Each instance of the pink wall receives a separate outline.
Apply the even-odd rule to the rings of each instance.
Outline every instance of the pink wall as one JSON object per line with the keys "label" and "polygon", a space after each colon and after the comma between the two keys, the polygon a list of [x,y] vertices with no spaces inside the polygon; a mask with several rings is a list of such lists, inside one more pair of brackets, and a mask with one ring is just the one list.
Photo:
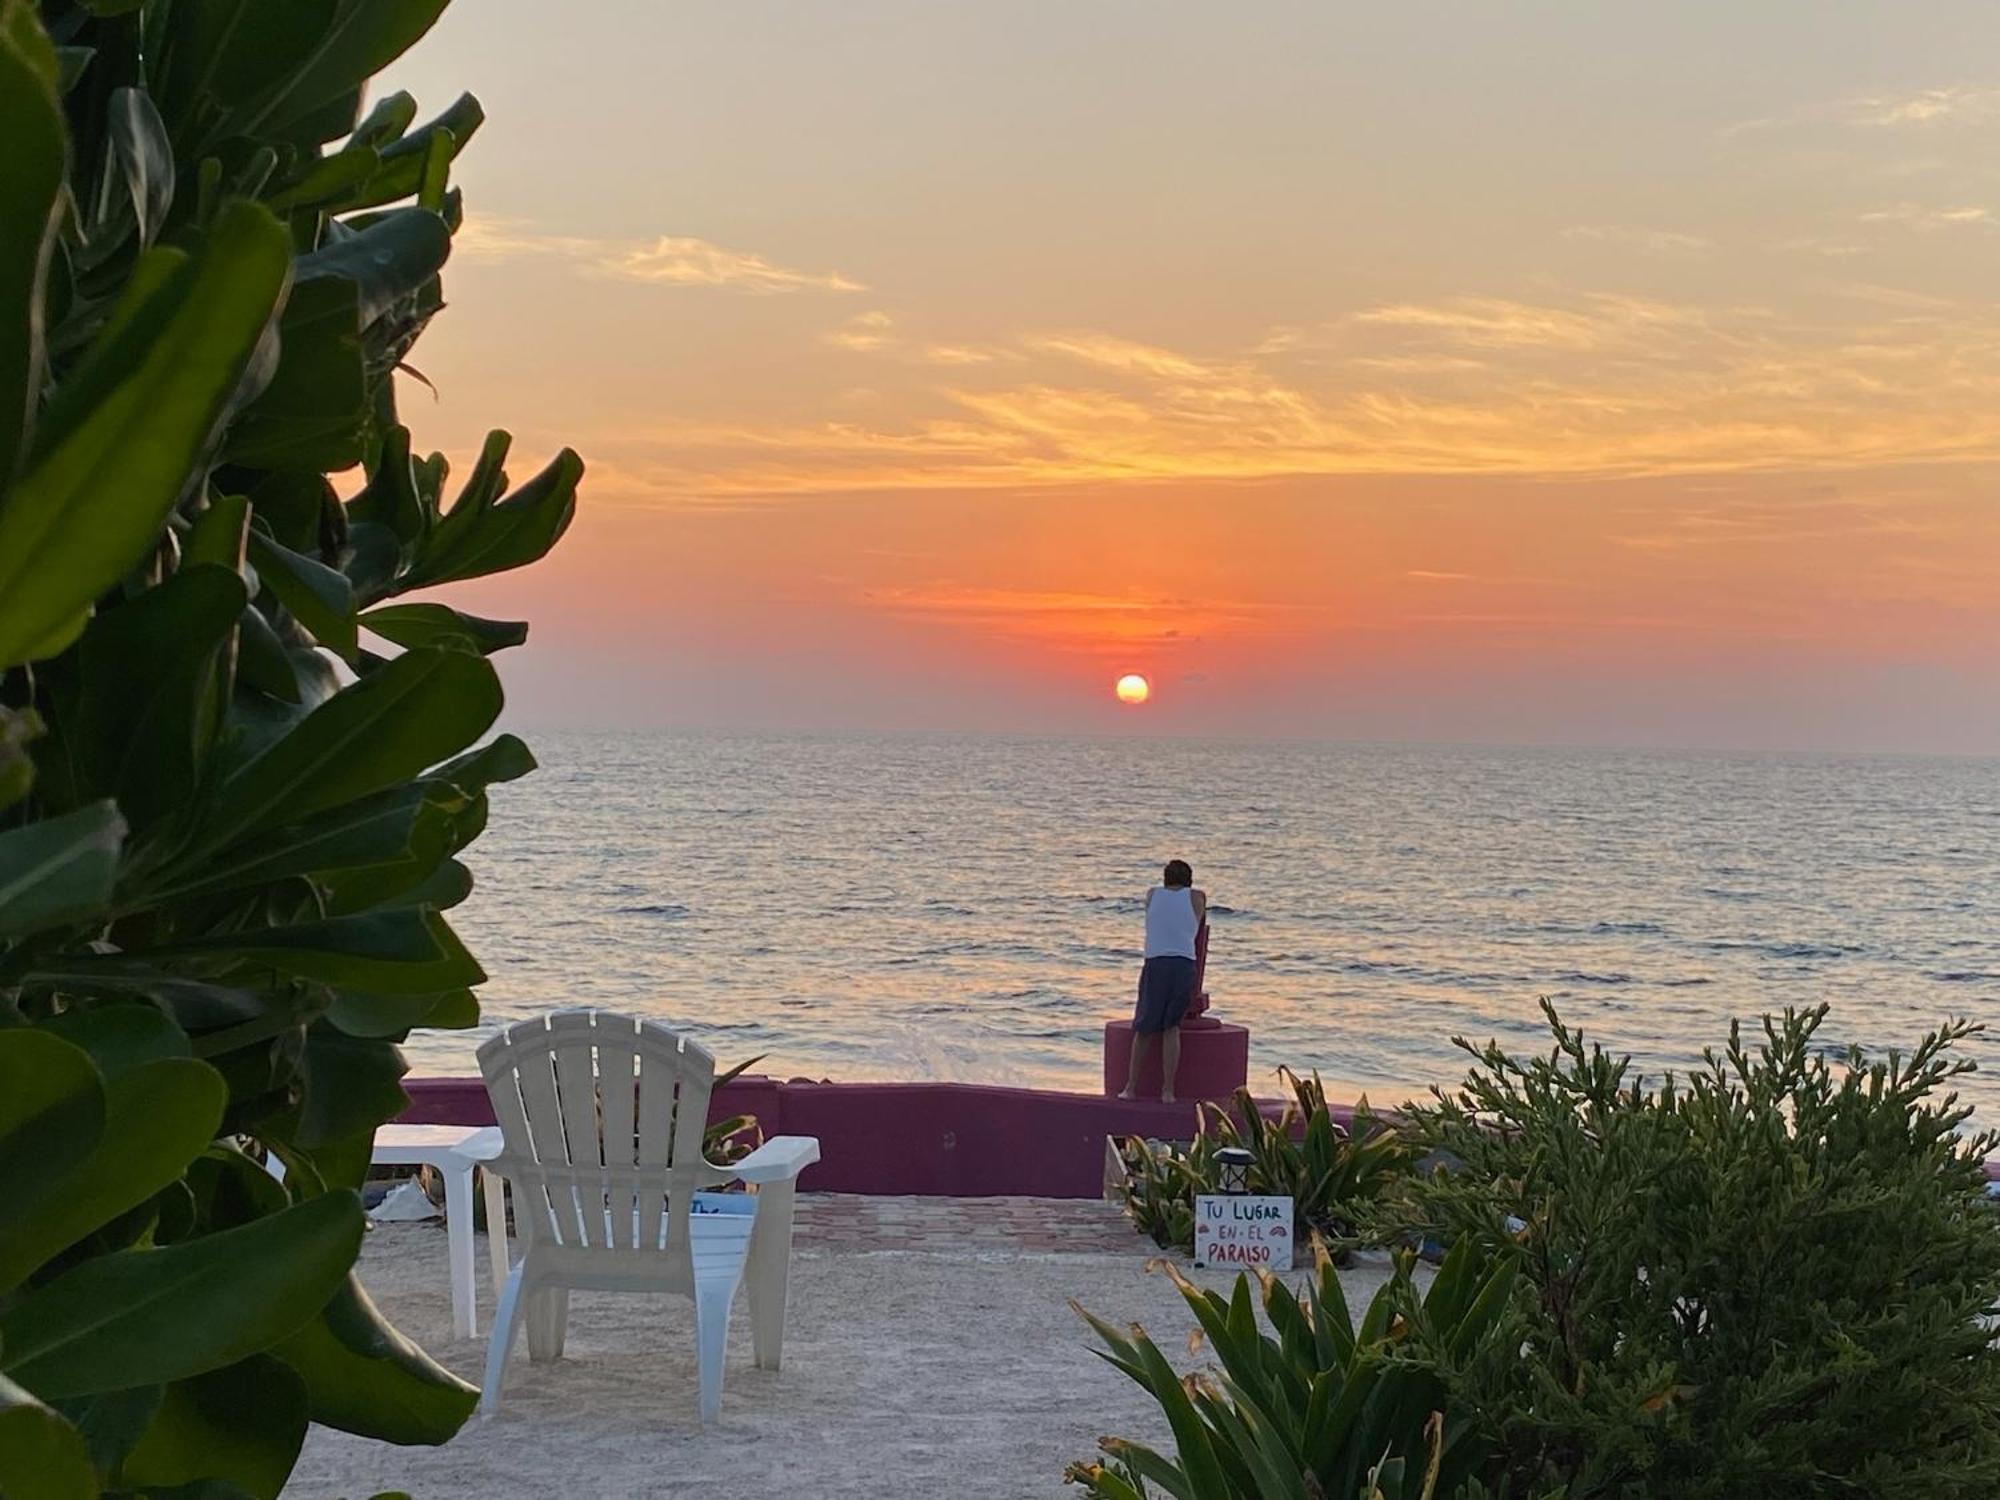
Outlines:
{"label": "pink wall", "polygon": [[[1105,1137],[1116,1133],[1185,1139],[1193,1133],[1193,1104],[1119,1100],[1102,1096],[951,1083],[788,1083],[749,1075],[718,1089],[711,1106],[711,1119],[753,1113],[765,1135],[811,1135],[821,1140],[822,1161],[805,1172],[800,1184],[805,1190],[899,1195],[1097,1197],[1102,1190]],[[414,1102],[403,1118],[411,1122],[489,1124],[494,1121],[482,1084],[477,1079],[410,1079],[404,1083]]]}
{"label": "pink wall", "polygon": [[[1118,1133],[1184,1140],[1193,1134],[1194,1106],[1069,1093],[953,1083],[833,1084],[744,1076],[718,1090],[711,1104],[711,1120],[742,1113],[755,1115],[765,1135],[810,1135],[820,1139],[823,1158],[800,1179],[805,1190],[889,1195],[1097,1197],[1102,1190],[1104,1137]],[[481,1081],[467,1078],[405,1079],[412,1102],[405,1121],[483,1125],[495,1122]],[[1336,1106],[1335,1118],[1346,1122],[1351,1112]],[[2000,1160],[1988,1172],[2000,1180]]]}

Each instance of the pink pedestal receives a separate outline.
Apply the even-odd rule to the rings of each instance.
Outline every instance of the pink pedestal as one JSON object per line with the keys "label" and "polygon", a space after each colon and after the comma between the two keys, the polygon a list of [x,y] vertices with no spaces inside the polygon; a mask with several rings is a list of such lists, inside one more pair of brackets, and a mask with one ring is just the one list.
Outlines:
{"label": "pink pedestal", "polygon": [[[1247,1083],[1249,1033],[1245,1027],[1204,1018],[1182,1024],[1181,1051],[1175,1092],[1178,1099],[1227,1099]],[[1134,1035],[1130,1019],[1110,1022],[1104,1028],[1104,1092],[1108,1095],[1122,1091],[1127,1079]],[[1150,1047],[1138,1081],[1140,1098],[1158,1099],[1161,1086],[1160,1047],[1156,1044]]]}

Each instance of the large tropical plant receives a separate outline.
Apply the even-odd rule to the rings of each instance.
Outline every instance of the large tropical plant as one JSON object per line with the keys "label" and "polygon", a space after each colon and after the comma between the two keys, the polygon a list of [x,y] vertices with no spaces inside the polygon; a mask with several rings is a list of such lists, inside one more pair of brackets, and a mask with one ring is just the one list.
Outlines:
{"label": "large tropical plant", "polygon": [[[0,0],[0,1491],[12,1499],[174,1491],[270,1496],[285,1482],[309,1419],[396,1442],[442,1442],[469,1414],[475,1393],[383,1323],[351,1272],[363,1226],[357,1193],[376,1126],[403,1108],[401,1040],[412,1026],[468,1026],[483,973],[443,917],[472,884],[459,855],[485,824],[488,786],[533,768],[518,739],[485,739],[502,704],[491,655],[527,630],[405,595],[535,561],[569,524],[581,462],[570,452],[511,489],[497,432],[453,495],[442,455],[418,456],[396,410],[396,373],[442,300],[439,277],[461,214],[449,167],[482,116],[469,96],[420,127],[407,94],[361,106],[368,79],[425,34],[446,0]],[[286,1164],[282,1188],[253,1158],[265,1151]]]}

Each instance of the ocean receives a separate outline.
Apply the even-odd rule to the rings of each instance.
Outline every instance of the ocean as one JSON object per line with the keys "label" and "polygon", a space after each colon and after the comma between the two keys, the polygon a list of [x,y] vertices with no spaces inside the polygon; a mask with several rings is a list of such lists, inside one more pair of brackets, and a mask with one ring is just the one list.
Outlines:
{"label": "ocean", "polygon": [[[1829,1002],[1823,1044],[1906,1048],[1946,1016],[2000,1017],[2000,760],[1096,739],[552,732],[528,735],[542,770],[495,792],[491,827],[468,855],[478,887],[452,920],[490,972],[480,1032],[418,1033],[409,1046],[418,1073],[472,1073],[476,1043],[493,1028],[551,1007],[598,1006],[642,1013],[690,1031],[726,1065],[749,1058],[779,1077],[965,1080],[1096,1091],[1101,1023],[1131,1010],[1145,892],[1169,856],[1189,859],[1212,902],[1212,1013],[1250,1027],[1252,1082],[1268,1088],[1278,1065],[1319,1070],[1339,1095],[1386,1103],[1463,1076],[1455,1035],[1531,1051],[1545,1045],[1539,998],[1650,1074],[1683,1069],[1726,1039],[1730,1019]],[[2000,1038],[1982,1037],[1968,1051],[1984,1065],[1963,1092],[2000,1123]]]}

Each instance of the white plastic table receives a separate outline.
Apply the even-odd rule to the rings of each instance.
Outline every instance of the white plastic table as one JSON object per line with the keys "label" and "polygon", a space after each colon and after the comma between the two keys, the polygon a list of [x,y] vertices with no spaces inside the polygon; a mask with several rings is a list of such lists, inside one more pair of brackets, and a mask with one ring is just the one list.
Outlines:
{"label": "white plastic table", "polygon": [[[372,1160],[379,1165],[428,1165],[439,1171],[445,1185],[448,1244],[455,1334],[462,1339],[477,1335],[472,1204],[473,1167],[497,1157],[503,1148],[500,1128],[420,1124],[404,1125],[389,1124],[376,1131]],[[490,1170],[484,1174],[490,1261],[496,1296],[505,1283],[509,1268],[503,1181]]]}

